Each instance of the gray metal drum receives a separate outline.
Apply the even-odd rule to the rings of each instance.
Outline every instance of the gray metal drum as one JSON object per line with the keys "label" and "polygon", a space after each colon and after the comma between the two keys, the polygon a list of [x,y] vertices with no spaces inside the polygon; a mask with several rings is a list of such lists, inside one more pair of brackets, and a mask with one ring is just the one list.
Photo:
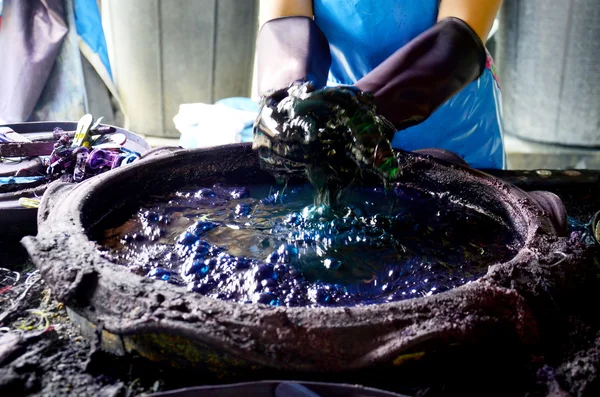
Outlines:
{"label": "gray metal drum", "polygon": [[600,0],[505,0],[500,17],[500,26],[497,42],[506,132],[524,139],[540,142],[589,147],[600,146],[600,43]]}
{"label": "gray metal drum", "polygon": [[175,128],[173,117],[178,113],[180,104],[200,102],[211,103],[227,97],[250,96],[255,42],[258,25],[258,0],[103,0],[102,5],[103,23],[107,39],[115,81],[129,119],[128,129],[142,132],[147,136],[179,137],[179,132]]}

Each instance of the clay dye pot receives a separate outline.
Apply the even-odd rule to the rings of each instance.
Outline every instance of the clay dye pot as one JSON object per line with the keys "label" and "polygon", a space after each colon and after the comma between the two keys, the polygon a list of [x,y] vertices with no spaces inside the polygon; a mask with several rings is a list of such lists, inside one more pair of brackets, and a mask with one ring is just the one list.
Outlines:
{"label": "clay dye pot", "polygon": [[180,287],[132,274],[128,269],[110,262],[101,255],[99,243],[91,239],[105,218],[122,214],[127,218],[145,197],[168,193],[186,185],[274,183],[273,177],[260,169],[257,157],[248,144],[237,144],[207,149],[179,150],[159,152],[127,167],[110,172],[76,185],[53,183],[47,191],[40,206],[38,235],[24,238],[23,244],[57,298],[66,304],[72,319],[91,337],[101,336],[103,348],[118,354],[134,351],[153,360],[167,361],[174,365],[208,368],[220,373],[251,368],[270,368],[289,371],[341,371],[402,364],[443,346],[502,341],[520,345],[534,343],[539,339],[536,316],[549,303],[546,292],[558,303],[578,288],[578,282],[586,278],[585,265],[579,259],[581,253],[565,238],[558,237],[544,213],[519,189],[487,174],[462,166],[434,159],[426,155],[406,153],[403,159],[404,184],[450,198],[458,203],[485,211],[510,225],[522,242],[520,250],[510,261],[490,266],[487,274],[476,281],[437,295],[383,304],[347,307],[279,307],[214,300]]}

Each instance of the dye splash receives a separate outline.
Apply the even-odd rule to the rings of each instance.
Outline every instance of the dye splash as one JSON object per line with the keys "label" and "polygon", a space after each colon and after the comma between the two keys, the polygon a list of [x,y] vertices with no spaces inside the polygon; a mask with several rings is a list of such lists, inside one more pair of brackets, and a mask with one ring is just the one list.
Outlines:
{"label": "dye splash", "polygon": [[232,187],[217,186],[189,189],[149,202],[121,226],[104,232],[105,255],[136,273],[177,285],[213,298],[248,303],[290,306],[347,306],[380,303],[426,296],[442,292],[470,282],[485,274],[489,265],[511,258],[520,245],[508,228],[479,212],[427,195],[396,186],[391,189],[375,188],[348,189],[335,211],[330,207],[312,205],[314,190],[310,185],[276,190],[269,186]]}

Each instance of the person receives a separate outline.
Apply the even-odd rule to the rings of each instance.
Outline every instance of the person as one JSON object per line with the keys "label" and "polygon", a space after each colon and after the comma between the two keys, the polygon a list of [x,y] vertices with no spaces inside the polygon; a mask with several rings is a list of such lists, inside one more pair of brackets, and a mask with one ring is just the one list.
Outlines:
{"label": "person", "polygon": [[394,124],[397,131],[391,145],[409,151],[426,148],[440,148],[456,153],[474,168],[506,168],[506,158],[504,150],[500,89],[493,62],[484,45],[500,6],[500,0],[260,0],[260,29],[257,40],[257,89],[259,95],[265,95],[302,79],[311,81],[315,87],[350,85],[374,95],[377,112]]}
{"label": "person", "polygon": [[[260,0],[261,28],[257,37],[256,58],[257,62],[256,83],[258,94],[275,102],[285,88],[300,80],[309,81],[314,88],[344,85],[373,94],[378,113],[392,123],[396,130],[391,145],[406,150],[430,149],[459,155],[470,167],[504,169],[506,164],[504,148],[500,89],[493,62],[484,45],[502,0]],[[528,192],[529,199],[545,212],[558,235],[565,236],[567,232],[567,213],[559,196],[545,191]],[[271,117],[260,113],[254,128],[261,129],[261,120]],[[442,153],[449,161],[458,162]]]}

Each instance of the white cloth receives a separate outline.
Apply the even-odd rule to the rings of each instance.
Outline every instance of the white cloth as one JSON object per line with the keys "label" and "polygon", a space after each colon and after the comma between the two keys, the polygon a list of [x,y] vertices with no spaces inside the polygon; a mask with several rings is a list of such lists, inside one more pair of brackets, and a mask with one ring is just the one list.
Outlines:
{"label": "white cloth", "polygon": [[221,104],[214,104],[195,103],[191,104],[180,104],[179,112],[173,119],[176,129],[181,133],[180,146],[187,148],[209,147],[214,146],[241,142],[241,138],[240,134],[246,126],[253,123],[257,116],[256,112],[235,109]]}

